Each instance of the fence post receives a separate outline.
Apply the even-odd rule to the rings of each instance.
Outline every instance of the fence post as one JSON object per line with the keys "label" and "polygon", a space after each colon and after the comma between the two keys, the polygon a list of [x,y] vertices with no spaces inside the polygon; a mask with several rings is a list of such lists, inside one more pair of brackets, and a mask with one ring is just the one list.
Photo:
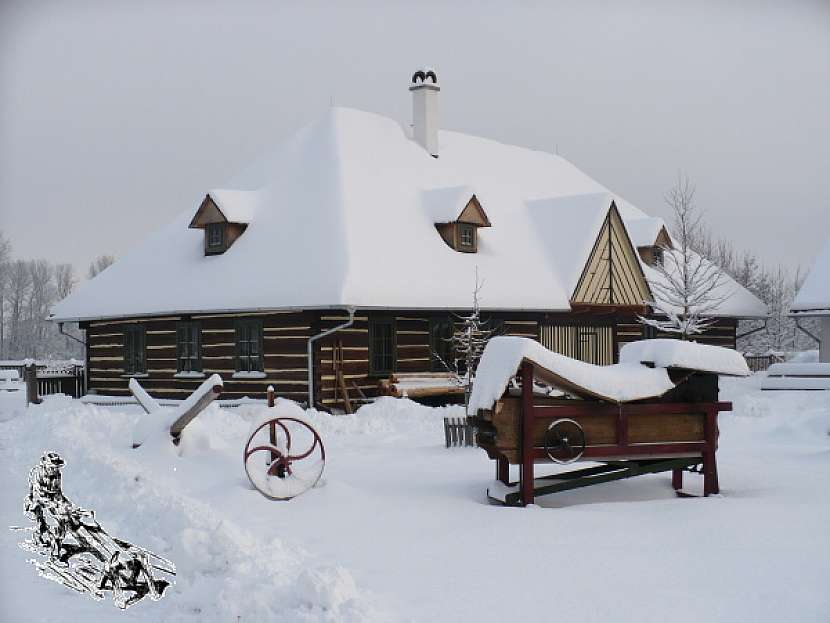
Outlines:
{"label": "fence post", "polygon": [[26,385],[27,406],[30,404],[40,404],[42,401],[38,394],[37,368],[34,362],[25,364],[24,369],[24,378]]}

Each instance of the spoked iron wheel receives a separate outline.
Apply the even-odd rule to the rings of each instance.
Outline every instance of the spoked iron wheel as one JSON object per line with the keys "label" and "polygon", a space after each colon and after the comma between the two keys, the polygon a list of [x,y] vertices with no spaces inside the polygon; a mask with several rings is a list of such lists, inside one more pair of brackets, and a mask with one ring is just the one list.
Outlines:
{"label": "spoked iron wheel", "polygon": [[284,417],[270,419],[259,425],[250,436],[244,450],[243,460],[246,473],[252,485],[265,497],[275,500],[287,500],[303,493],[314,486],[321,477],[325,463],[325,450],[320,436],[310,424],[297,418]]}
{"label": "spoked iron wheel", "polygon": [[578,460],[583,454],[585,450],[585,437],[584,430],[578,422],[568,418],[562,418],[554,421],[549,425],[544,438],[546,454],[556,463],[565,464]]}

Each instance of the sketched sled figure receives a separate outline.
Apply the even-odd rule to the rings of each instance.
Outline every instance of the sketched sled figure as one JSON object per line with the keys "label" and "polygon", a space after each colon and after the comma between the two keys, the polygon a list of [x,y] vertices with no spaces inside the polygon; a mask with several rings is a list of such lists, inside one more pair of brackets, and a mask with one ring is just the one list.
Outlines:
{"label": "sketched sled figure", "polygon": [[29,560],[37,568],[40,575],[98,600],[104,599],[105,591],[112,591],[114,604],[123,610],[149,595],[152,600],[159,600],[172,582],[155,574],[176,575],[176,567],[172,562],[144,549],[110,536],[95,519],[94,511],[78,507],[65,497],[62,490],[61,471],[66,462],[55,452],[46,452],[29,474],[29,488],[24,505],[24,513],[35,523],[34,527],[11,529],[32,531],[32,537],[20,543],[21,548],[47,558],[43,560]]}

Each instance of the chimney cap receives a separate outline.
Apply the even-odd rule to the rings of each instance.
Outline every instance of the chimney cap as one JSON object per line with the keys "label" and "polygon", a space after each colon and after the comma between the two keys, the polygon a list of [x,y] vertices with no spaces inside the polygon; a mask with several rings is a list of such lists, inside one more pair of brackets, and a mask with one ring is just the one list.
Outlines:
{"label": "chimney cap", "polygon": [[432,69],[428,68],[423,69],[419,70],[414,73],[411,80],[412,84],[426,83],[430,78],[433,84],[437,85],[438,81],[436,73]]}

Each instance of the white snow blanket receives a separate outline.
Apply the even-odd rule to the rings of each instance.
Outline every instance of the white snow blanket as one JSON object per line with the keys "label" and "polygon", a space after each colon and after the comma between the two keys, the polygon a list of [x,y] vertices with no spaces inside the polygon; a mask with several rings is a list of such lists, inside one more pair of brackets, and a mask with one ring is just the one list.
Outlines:
{"label": "white snow blanket", "polygon": [[735,376],[748,376],[750,371],[743,356],[735,350],[673,339],[651,339],[638,341],[624,345],[620,352],[620,363],[649,363],[662,368],[679,368]]}
{"label": "white snow blanket", "polygon": [[523,361],[527,360],[535,365],[534,376],[564,390],[617,403],[621,403],[660,396],[674,387],[665,369],[647,367],[638,362],[599,366],[587,363],[550,351],[533,339],[499,335],[488,342],[478,366],[468,409],[468,414],[473,415],[480,409],[490,409],[504,393],[512,377],[516,375]]}
{"label": "white snow blanket", "polygon": [[[830,529],[830,488],[815,485],[830,480],[830,392],[760,392],[761,376],[722,379],[723,398],[734,402],[733,414],[719,419],[719,472],[723,495],[687,500],[675,499],[668,474],[646,475],[608,486],[592,487],[537,498],[536,505],[513,509],[496,508],[483,501],[493,462],[478,448],[443,449],[443,417],[462,417],[462,406],[434,409],[405,400],[382,398],[349,416],[306,412],[325,440],[329,460],[322,485],[287,503],[269,501],[250,487],[241,458],[251,423],[268,410],[255,404],[226,410],[215,402],[189,426],[179,446],[148,444],[134,451],[127,443],[134,423],[145,416],[138,405],[103,408],[48,395],[42,404],[25,407],[25,395],[0,393],[0,620],[18,623],[266,623],[373,623],[470,621],[485,623],[539,620],[539,602],[514,596],[550,594],[556,585],[557,619],[582,623],[655,623],[671,617],[672,623],[826,623],[830,609]],[[107,530],[173,560],[179,569],[175,584],[160,602],[145,600],[124,613],[38,577],[28,554],[16,545],[27,535],[7,529],[12,525],[31,525],[22,513],[28,472],[46,449],[66,458],[62,485],[69,499],[94,511]],[[684,490],[701,493],[702,476],[684,474]],[[782,568],[792,589],[780,600]],[[549,465],[539,475],[574,469]],[[648,604],[647,608],[620,608],[621,604]],[[522,569],[522,573],[498,573],[497,569]]]}

